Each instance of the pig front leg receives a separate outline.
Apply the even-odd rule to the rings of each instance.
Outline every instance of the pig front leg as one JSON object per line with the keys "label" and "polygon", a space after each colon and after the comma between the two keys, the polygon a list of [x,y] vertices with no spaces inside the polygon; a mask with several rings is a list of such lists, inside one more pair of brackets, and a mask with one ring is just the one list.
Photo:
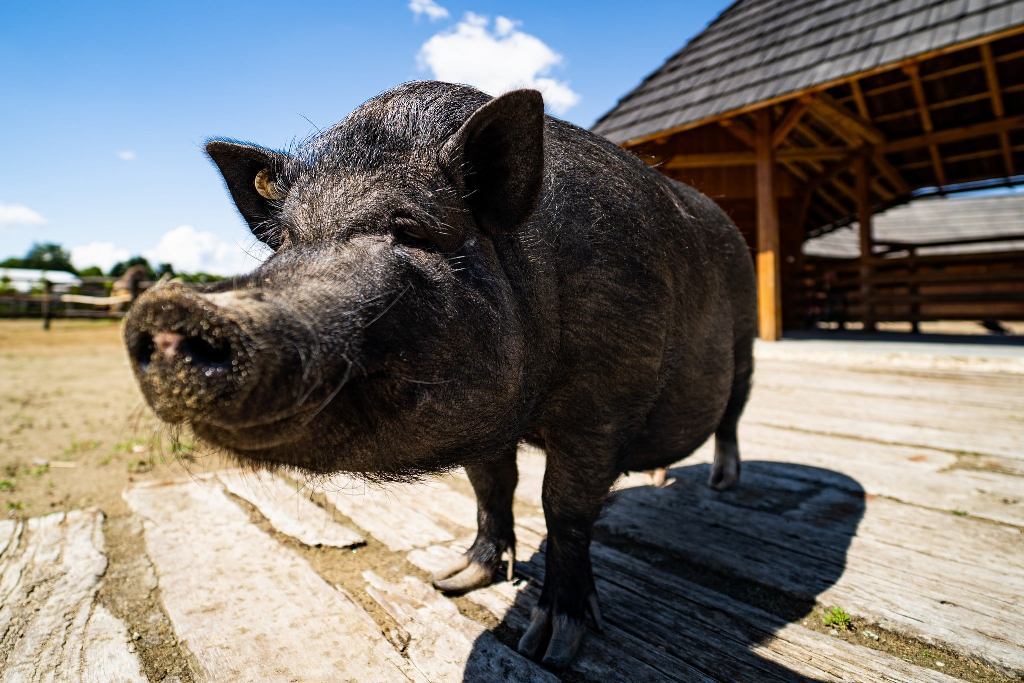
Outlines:
{"label": "pig front leg", "polygon": [[513,497],[518,479],[516,460],[516,450],[514,446],[497,459],[464,466],[477,498],[477,535],[475,541],[463,556],[450,566],[436,573],[433,579],[435,587],[446,592],[461,593],[491,584],[499,569],[503,553],[509,551],[507,578],[511,581],[515,559],[515,538],[513,526]]}
{"label": "pig front leg", "polygon": [[544,584],[537,606],[533,608],[529,627],[518,643],[520,654],[536,659],[540,656],[543,664],[557,670],[565,669],[576,655],[584,636],[586,615],[590,613],[599,630],[601,622],[590,557],[592,528],[615,476],[610,465],[612,458],[602,459],[597,451],[590,451],[584,459],[573,459],[549,447],[542,494],[543,504],[548,531]]}

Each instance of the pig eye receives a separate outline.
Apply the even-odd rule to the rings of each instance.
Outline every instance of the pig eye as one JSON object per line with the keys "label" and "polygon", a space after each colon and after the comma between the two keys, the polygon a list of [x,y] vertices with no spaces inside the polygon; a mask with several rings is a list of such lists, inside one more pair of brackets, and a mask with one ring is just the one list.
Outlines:
{"label": "pig eye", "polygon": [[262,197],[268,200],[275,201],[283,199],[284,195],[275,183],[274,178],[269,169],[265,168],[259,171],[255,177],[254,184],[257,191]]}
{"label": "pig eye", "polygon": [[406,218],[396,218],[393,222],[393,227],[397,234],[411,241],[418,242],[430,241],[430,233],[419,223],[412,219]]}

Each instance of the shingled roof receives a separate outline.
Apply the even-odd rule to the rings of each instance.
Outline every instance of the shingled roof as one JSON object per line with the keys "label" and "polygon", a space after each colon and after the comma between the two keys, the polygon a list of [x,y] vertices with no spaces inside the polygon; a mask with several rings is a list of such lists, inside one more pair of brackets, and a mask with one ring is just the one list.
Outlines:
{"label": "shingled roof", "polygon": [[[1024,251],[1024,239],[1007,239],[1024,236],[1024,194],[1001,196],[958,198],[938,198],[925,199],[891,209],[874,217],[872,231],[877,244],[903,243],[924,244],[964,240],[1001,238],[1007,241],[927,247],[918,250],[919,255],[997,251]],[[802,247],[806,255],[838,258],[856,258],[860,254],[858,225],[854,223],[850,226],[807,241]]]}
{"label": "shingled roof", "polygon": [[1019,0],[738,0],[595,123],[593,130],[620,144],[679,128],[754,104],[773,100],[949,46],[956,45],[1024,23],[1024,2]]}

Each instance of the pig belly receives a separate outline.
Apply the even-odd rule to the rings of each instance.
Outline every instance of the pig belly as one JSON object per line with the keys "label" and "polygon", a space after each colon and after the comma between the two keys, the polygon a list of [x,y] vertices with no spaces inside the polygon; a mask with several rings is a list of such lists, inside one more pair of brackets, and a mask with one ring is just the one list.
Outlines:
{"label": "pig belly", "polygon": [[728,369],[711,375],[682,372],[676,380],[665,387],[650,413],[645,427],[625,453],[621,468],[624,472],[665,467],[690,455],[714,434],[723,417],[732,385],[732,368],[730,363]]}

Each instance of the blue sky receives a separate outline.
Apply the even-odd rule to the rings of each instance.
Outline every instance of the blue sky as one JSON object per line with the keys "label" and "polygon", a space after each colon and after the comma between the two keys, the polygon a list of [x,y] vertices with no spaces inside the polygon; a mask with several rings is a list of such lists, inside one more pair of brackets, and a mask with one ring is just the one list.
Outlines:
{"label": "blue sky", "polygon": [[78,267],[135,252],[174,262],[180,267],[228,271],[251,267],[256,262],[242,252],[254,244],[200,146],[208,135],[229,135],[277,148],[339,119],[364,100],[402,81],[433,77],[478,81],[486,90],[528,82],[543,88],[554,113],[586,127],[724,8],[725,2],[509,2],[423,0],[383,2],[57,2],[9,0],[0,4],[0,64],[5,65],[0,110],[0,257],[22,254],[33,241],[53,240],[73,249]]}

